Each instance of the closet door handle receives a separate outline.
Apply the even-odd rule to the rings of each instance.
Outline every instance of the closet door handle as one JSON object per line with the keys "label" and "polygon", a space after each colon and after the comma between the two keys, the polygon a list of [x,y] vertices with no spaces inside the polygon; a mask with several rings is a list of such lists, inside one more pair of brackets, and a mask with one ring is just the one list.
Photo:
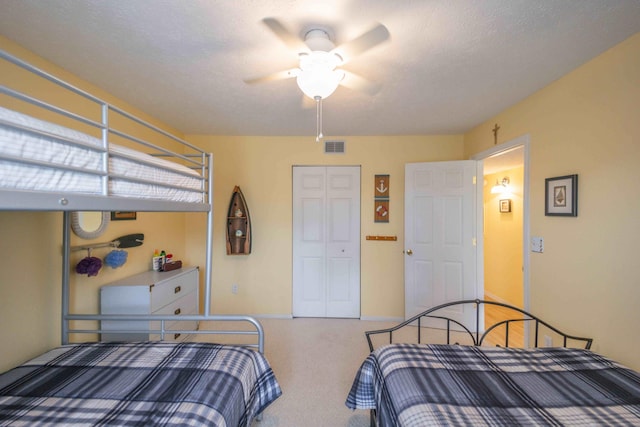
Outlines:
{"label": "closet door handle", "polygon": [[174,289],[174,293],[176,293],[176,294],[180,292],[181,290],[181,286],[176,286]]}
{"label": "closet door handle", "polygon": [[414,252],[410,249],[407,249],[406,251],[407,255],[411,256],[413,253]]}

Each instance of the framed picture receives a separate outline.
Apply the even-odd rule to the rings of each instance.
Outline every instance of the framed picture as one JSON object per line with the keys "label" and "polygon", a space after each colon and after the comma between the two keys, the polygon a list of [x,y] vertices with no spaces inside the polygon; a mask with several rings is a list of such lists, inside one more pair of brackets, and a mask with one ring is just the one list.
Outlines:
{"label": "framed picture", "polygon": [[578,174],[564,176],[545,179],[545,216],[571,216],[576,217],[578,214]]}
{"label": "framed picture", "polygon": [[111,214],[111,219],[112,221],[125,220],[136,220],[137,214],[137,212],[133,211],[112,211]]}
{"label": "framed picture", "polygon": [[504,200],[499,200],[499,209],[501,213],[507,213],[511,212],[511,199],[502,199]]}

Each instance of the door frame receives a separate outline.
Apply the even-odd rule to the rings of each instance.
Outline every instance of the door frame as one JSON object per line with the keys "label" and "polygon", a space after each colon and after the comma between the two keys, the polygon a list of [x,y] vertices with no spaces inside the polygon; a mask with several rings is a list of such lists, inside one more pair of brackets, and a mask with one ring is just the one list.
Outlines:
{"label": "door frame", "polygon": [[[490,157],[500,154],[517,147],[523,147],[523,258],[522,262],[523,268],[523,309],[529,312],[530,304],[530,253],[529,249],[530,235],[530,136],[526,134],[471,156],[471,159],[478,161],[477,168],[477,179],[479,180],[484,176],[483,169],[483,160]],[[477,245],[479,250],[477,252],[477,295],[484,295],[484,258],[483,205],[483,186],[478,184],[476,188],[477,194],[477,231]],[[528,343],[528,328],[525,328],[525,344]]]}

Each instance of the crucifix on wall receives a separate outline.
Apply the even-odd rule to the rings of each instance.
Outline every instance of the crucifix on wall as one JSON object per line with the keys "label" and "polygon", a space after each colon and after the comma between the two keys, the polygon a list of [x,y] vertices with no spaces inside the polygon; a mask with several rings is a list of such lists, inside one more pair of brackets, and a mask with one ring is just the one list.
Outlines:
{"label": "crucifix on wall", "polygon": [[492,131],[494,135],[494,145],[497,145],[498,132],[500,128],[497,123],[496,123]]}

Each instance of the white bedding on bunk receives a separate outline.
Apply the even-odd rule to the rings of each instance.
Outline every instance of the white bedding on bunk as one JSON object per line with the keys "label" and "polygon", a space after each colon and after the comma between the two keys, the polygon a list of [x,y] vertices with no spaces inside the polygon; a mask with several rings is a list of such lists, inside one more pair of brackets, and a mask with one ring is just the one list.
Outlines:
{"label": "white bedding on bunk", "polygon": [[[0,155],[10,156],[42,162],[49,164],[69,166],[96,171],[102,170],[102,152],[61,142],[56,137],[76,141],[89,146],[102,147],[102,141],[89,135],[4,108],[0,106]],[[168,188],[158,185],[132,182],[121,179],[109,179],[109,194],[113,196],[158,199],[186,202],[203,202],[201,181],[198,174],[185,166],[114,144],[109,143],[110,156],[109,165],[110,173],[154,182],[186,187],[190,190]],[[73,192],[95,194],[101,194],[101,180],[99,176],[77,171],[67,171],[54,168],[22,164],[14,161],[0,159],[0,188],[23,190]],[[20,127],[37,130],[40,134],[21,129]],[[118,155],[131,156],[134,160],[118,157]],[[137,163],[136,160],[143,160],[153,165]],[[187,176],[172,171],[178,171],[192,176]]]}

